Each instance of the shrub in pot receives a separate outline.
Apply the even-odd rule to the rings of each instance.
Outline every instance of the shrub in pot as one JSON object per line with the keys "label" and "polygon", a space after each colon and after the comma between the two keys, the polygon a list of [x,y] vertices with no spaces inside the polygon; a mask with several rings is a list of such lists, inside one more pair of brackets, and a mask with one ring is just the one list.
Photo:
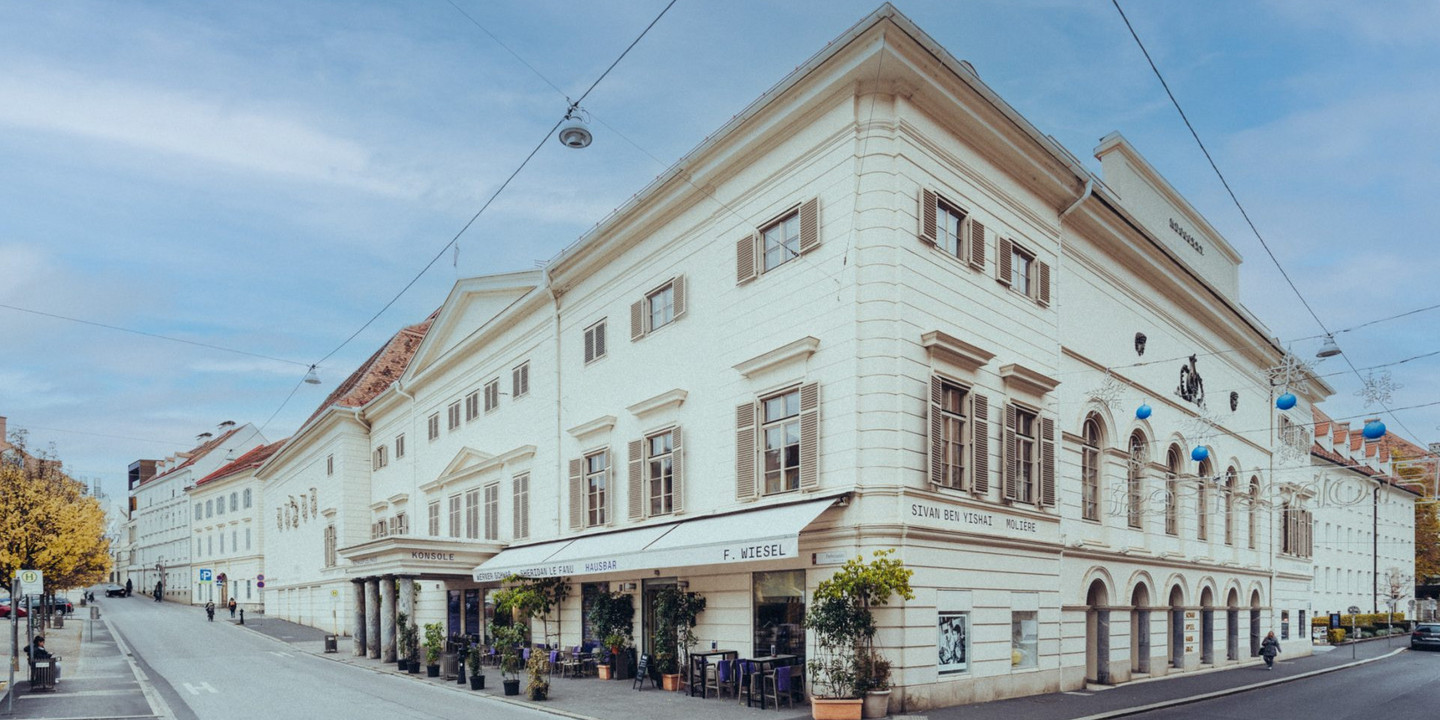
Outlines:
{"label": "shrub in pot", "polygon": [[485,686],[485,677],[482,671],[481,666],[483,658],[483,647],[478,643],[470,648],[467,659],[470,672],[469,682],[472,690],[482,690]]}
{"label": "shrub in pot", "polygon": [[688,655],[696,640],[694,630],[699,615],[706,607],[705,597],[697,593],[685,592],[674,586],[667,586],[658,591],[655,597],[655,612],[656,628],[652,636],[653,658],[655,671],[661,678],[664,690],[679,690],[682,669],[690,667]]}
{"label": "shrub in pot", "polygon": [[418,654],[418,634],[415,626],[407,614],[400,611],[397,615],[398,638],[397,659],[398,668],[403,671],[410,671],[412,661],[416,661]]}
{"label": "shrub in pot", "polygon": [[599,593],[592,599],[588,619],[595,636],[601,638],[607,652],[598,667],[602,679],[623,679],[629,676],[628,655],[625,651],[632,637],[634,610],[632,597],[624,592]]}
{"label": "shrub in pot", "polygon": [[533,701],[542,701],[547,699],[550,686],[548,678],[549,665],[548,654],[535,650],[525,666],[528,673],[528,681],[525,689],[527,697]]}
{"label": "shrub in pot", "polygon": [[890,665],[873,646],[875,628],[872,607],[887,604],[892,594],[913,600],[909,580],[914,571],[906,569],[900,560],[891,558],[892,550],[881,550],[867,564],[862,557],[855,557],[816,587],[804,623],[814,633],[816,654],[807,664],[812,688],[812,714],[817,720],[839,718],[858,720],[862,712],[862,697],[871,690],[888,694]]}
{"label": "shrub in pot", "polygon": [[522,667],[521,655],[518,648],[525,640],[524,630],[515,624],[502,624],[491,622],[491,634],[500,653],[499,661],[504,694],[508,696],[519,695],[519,673]]}
{"label": "shrub in pot", "polygon": [[427,672],[427,677],[439,677],[439,662],[443,647],[444,638],[442,625],[438,623],[426,623],[425,628],[425,644]]}

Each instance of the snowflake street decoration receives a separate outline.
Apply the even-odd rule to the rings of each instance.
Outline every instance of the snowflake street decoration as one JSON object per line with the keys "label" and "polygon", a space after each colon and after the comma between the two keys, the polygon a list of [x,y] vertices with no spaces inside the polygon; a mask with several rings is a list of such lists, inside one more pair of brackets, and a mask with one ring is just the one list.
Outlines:
{"label": "snowflake street decoration", "polygon": [[1292,423],[1289,427],[1289,435],[1282,438],[1276,449],[1276,458],[1282,464],[1298,464],[1308,462],[1311,446],[1313,442],[1310,427]]}
{"label": "snowflake street decoration", "polygon": [[1355,395],[1364,399],[1364,404],[1366,408],[1377,404],[1384,406],[1390,404],[1394,392],[1400,390],[1403,386],[1393,381],[1389,371],[1383,371],[1377,375],[1373,372],[1369,373],[1364,380],[1364,384],[1361,390],[1357,391]]}
{"label": "snowflake street decoration", "polygon": [[1100,385],[1088,391],[1088,397],[1105,406],[1113,413],[1118,413],[1123,407],[1122,396],[1126,388],[1107,370],[1105,375]]}
{"label": "snowflake street decoration", "polygon": [[1314,375],[1314,367],[1308,362],[1291,352],[1287,350],[1280,364],[1269,368],[1265,372],[1272,387],[1279,387],[1288,390],[1292,387],[1297,386],[1307,378]]}
{"label": "snowflake street decoration", "polygon": [[1186,440],[1193,446],[1208,445],[1218,433],[1219,429],[1217,419],[1211,411],[1204,410],[1188,421],[1184,429]]}

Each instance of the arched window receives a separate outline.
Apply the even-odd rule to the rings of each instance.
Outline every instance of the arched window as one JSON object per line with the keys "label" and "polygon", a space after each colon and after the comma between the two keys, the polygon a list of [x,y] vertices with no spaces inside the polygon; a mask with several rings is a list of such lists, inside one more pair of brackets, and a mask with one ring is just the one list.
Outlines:
{"label": "arched window", "polygon": [[1200,462],[1197,474],[1197,540],[1208,540],[1209,505],[1209,486],[1213,479],[1213,474],[1211,462],[1207,459]]}
{"label": "arched window", "polygon": [[1179,479],[1181,464],[1181,451],[1178,445],[1172,445],[1167,452],[1166,471],[1165,530],[1168,535],[1178,535],[1178,509]]}
{"label": "arched window", "polygon": [[1130,437],[1127,460],[1127,517],[1128,525],[1133,528],[1141,528],[1143,475],[1145,460],[1145,451],[1146,443],[1144,435],[1137,430]]}
{"label": "arched window", "polygon": [[1227,468],[1224,487],[1223,486],[1224,538],[1225,545],[1234,545],[1234,504],[1238,472],[1233,466]]}
{"label": "arched window", "polygon": [[1250,549],[1256,549],[1259,530],[1260,484],[1258,477],[1252,476],[1249,486],[1248,531],[1248,543]]}
{"label": "arched window", "polygon": [[1082,476],[1082,514],[1084,519],[1099,521],[1099,469],[1100,447],[1102,440],[1100,419],[1094,413],[1086,417],[1082,430],[1081,466]]}

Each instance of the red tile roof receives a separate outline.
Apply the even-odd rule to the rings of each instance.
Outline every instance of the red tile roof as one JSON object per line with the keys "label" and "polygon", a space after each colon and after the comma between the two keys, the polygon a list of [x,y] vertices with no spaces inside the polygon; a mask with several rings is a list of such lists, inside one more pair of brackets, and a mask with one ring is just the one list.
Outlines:
{"label": "red tile roof", "polygon": [[288,438],[268,445],[261,445],[254,448],[201,479],[195,483],[196,487],[248,469],[257,468],[267,459],[281,448]]}
{"label": "red tile roof", "polygon": [[398,379],[408,366],[439,313],[439,308],[422,322],[402,329],[360,366],[328,396],[302,425],[307,425],[331,406],[358,407],[372,400]]}
{"label": "red tile roof", "polygon": [[141,484],[150,484],[170,474],[192,465],[201,458],[221,445],[244,426],[235,426],[220,435],[213,438],[204,443],[178,455],[186,458],[183,462],[152,477]]}

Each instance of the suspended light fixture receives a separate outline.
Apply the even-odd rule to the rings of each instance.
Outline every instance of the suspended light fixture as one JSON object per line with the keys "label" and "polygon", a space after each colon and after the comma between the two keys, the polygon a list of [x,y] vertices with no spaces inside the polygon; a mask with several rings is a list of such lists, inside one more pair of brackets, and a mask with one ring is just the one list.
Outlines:
{"label": "suspended light fixture", "polygon": [[1142,403],[1136,410],[1135,415],[1137,419],[1142,420],[1148,419],[1152,415],[1153,409],[1146,403]]}
{"label": "suspended light fixture", "polygon": [[1320,350],[1316,353],[1316,357],[1321,358],[1330,358],[1338,355],[1342,352],[1331,334],[1327,334]]}
{"label": "suspended light fixture", "polygon": [[1278,397],[1276,401],[1277,408],[1281,410],[1288,410],[1294,407],[1297,403],[1297,398],[1293,393],[1287,392]]}
{"label": "suspended light fixture", "polygon": [[567,147],[574,149],[582,149],[591,144],[593,137],[587,123],[584,118],[587,113],[580,109],[577,103],[572,103],[557,132],[557,139]]}
{"label": "suspended light fixture", "polygon": [[1192,461],[1201,462],[1208,458],[1209,454],[1209,450],[1204,446],[1196,446],[1191,453]]}
{"label": "suspended light fixture", "polygon": [[316,369],[316,366],[312,364],[307,372],[306,376],[304,378],[304,383],[314,385],[322,384]]}
{"label": "suspended light fixture", "polygon": [[1387,431],[1386,425],[1380,419],[1372,419],[1365,423],[1362,431],[1363,437],[1369,440],[1375,440],[1384,436]]}

